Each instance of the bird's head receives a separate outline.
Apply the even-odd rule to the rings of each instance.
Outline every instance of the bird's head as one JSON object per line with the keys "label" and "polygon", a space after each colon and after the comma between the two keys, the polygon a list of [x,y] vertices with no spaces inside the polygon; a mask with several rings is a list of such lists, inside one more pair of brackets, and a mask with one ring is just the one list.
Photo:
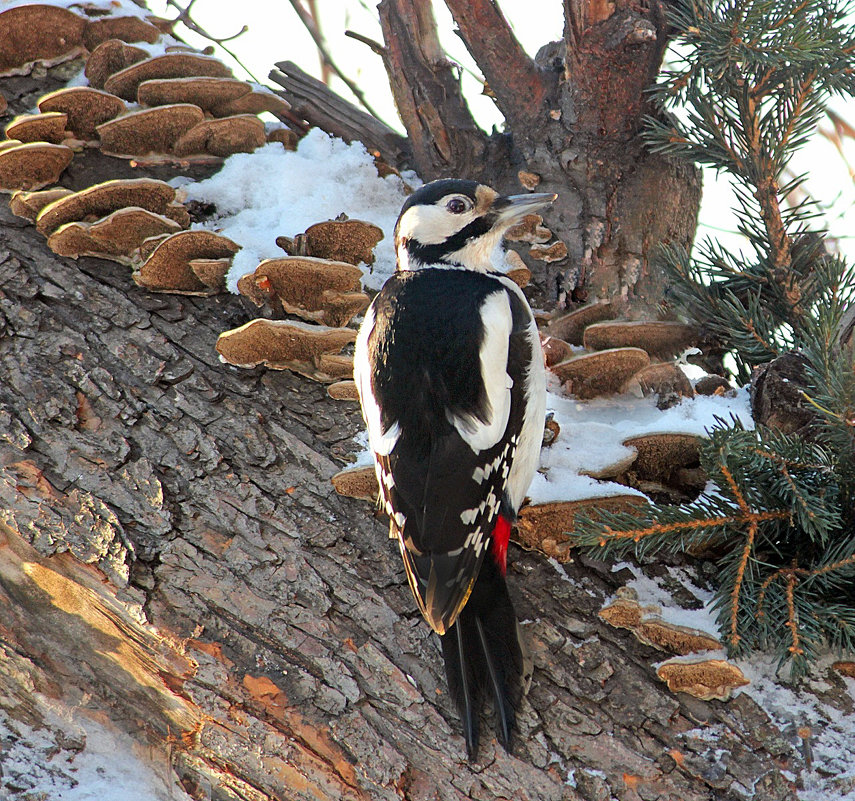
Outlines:
{"label": "bird's head", "polygon": [[426,184],[413,193],[404,204],[395,229],[395,243],[399,270],[414,270],[425,266],[447,264],[480,271],[496,269],[491,258],[505,231],[524,216],[554,201],[558,195],[547,193],[502,196],[491,188],[475,181],[455,179],[441,179]]}

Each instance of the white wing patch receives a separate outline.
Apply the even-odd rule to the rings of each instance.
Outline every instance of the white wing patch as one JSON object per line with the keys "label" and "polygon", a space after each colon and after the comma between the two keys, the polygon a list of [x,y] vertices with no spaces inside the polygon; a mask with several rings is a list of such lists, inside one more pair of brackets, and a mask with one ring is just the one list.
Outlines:
{"label": "white wing patch", "polygon": [[400,435],[400,426],[396,420],[387,430],[383,429],[380,409],[371,390],[371,370],[368,354],[368,339],[374,327],[375,321],[375,311],[373,305],[367,311],[356,340],[354,358],[354,377],[361,404],[363,416],[368,432],[370,449],[376,454],[383,456],[391,453]]}
{"label": "white wing patch", "polygon": [[486,391],[488,420],[484,422],[471,415],[449,415],[449,419],[465,442],[477,453],[494,446],[504,434],[510,414],[512,380],[507,372],[509,340],[513,324],[510,302],[505,291],[499,291],[489,295],[484,301],[479,311],[484,330],[484,336],[479,355],[481,378]]}

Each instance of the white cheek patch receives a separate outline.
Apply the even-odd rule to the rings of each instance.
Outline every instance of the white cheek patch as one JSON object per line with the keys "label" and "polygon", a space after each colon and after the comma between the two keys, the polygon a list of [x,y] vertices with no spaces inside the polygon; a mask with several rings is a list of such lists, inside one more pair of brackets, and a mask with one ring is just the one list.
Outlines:
{"label": "white cheek patch", "polygon": [[474,217],[474,211],[470,211],[454,216],[443,208],[436,205],[417,205],[409,208],[399,220],[397,234],[399,240],[413,239],[424,245],[439,244],[445,241],[471,222]]}

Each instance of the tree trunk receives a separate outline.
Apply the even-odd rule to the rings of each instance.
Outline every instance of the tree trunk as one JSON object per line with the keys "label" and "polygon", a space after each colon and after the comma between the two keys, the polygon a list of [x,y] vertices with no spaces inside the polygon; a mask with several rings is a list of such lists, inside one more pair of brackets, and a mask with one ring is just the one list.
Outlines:
{"label": "tree trunk", "polygon": [[425,178],[464,177],[479,179],[504,191],[520,191],[522,186],[558,193],[559,199],[544,217],[559,243],[544,256],[540,247],[530,253],[538,302],[547,307],[571,308],[596,300],[616,300],[630,317],[658,316],[665,288],[655,257],[660,244],[690,246],[695,232],[701,184],[696,171],[645,150],[639,136],[645,115],[653,113],[644,91],[654,82],[668,38],[662,2],[566,0],[564,40],[543,47],[534,62],[524,53],[493,0],[446,0],[462,38],[479,67],[506,122],[506,132],[489,136],[479,130],[470,116],[449,63],[440,52],[428,0],[383,0],[379,6],[386,46],[383,54],[398,109],[412,142],[416,170]]}
{"label": "tree trunk", "polygon": [[[396,550],[370,506],[337,496],[330,484],[362,426],[357,407],[330,400],[323,386],[289,373],[221,365],[214,348],[218,334],[254,316],[245,299],[227,294],[206,298],[150,293],[136,286],[125,268],[98,259],[54,257],[35,228],[12,216],[4,204],[0,212],[0,707],[9,720],[51,728],[50,708],[57,704],[129,733],[148,748],[148,760],[172,771],[195,799],[622,799],[740,799],[753,793],[770,801],[794,797],[778,765],[798,770],[800,758],[746,695],[726,705],[669,694],[650,667],[662,655],[601,622],[596,611],[627,575],[592,562],[551,564],[540,555],[512,548],[508,582],[536,665],[532,687],[521,708],[513,755],[500,749],[485,723],[479,764],[466,763],[459,721],[447,696],[438,643],[415,609]],[[172,168],[133,169],[126,162],[89,151],[77,154],[62,182],[74,188],[130,174],[173,175]],[[69,77],[59,67],[47,75],[2,80],[0,88],[19,112]],[[581,214],[584,187],[561,206],[566,224],[603,213]],[[696,733],[703,724],[715,727],[715,741]],[[628,208],[621,194],[612,207]]]}

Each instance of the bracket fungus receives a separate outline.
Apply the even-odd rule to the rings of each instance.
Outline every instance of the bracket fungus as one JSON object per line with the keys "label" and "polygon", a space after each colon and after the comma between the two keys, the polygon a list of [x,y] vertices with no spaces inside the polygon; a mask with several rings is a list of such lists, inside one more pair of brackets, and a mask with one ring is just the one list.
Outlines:
{"label": "bracket fungus", "polygon": [[226,277],[231,265],[231,257],[227,258],[205,258],[191,259],[188,263],[193,274],[207,287],[218,292],[226,290]]}
{"label": "bracket fungus", "polygon": [[374,248],[384,236],[382,229],[371,223],[356,219],[338,219],[315,223],[293,239],[283,236],[276,239],[277,244],[292,256],[306,256],[346,263],[353,265],[364,263],[369,265],[375,263]]}
{"label": "bracket fungus", "polygon": [[285,127],[271,129],[267,133],[267,142],[280,142],[286,150],[295,151],[300,137],[295,131]]}
{"label": "bracket fungus", "polygon": [[547,242],[552,238],[552,234],[551,230],[543,225],[543,219],[541,215],[537,214],[527,214],[519,222],[509,228],[504,235],[504,240],[512,242],[524,242],[530,244],[543,244]]}
{"label": "bracket fungus", "polygon": [[505,274],[521,288],[525,288],[531,281],[532,274],[520,255],[516,251],[510,250],[506,253],[506,263],[510,266]]}
{"label": "bracket fungus", "polygon": [[150,79],[141,82],[137,90],[137,99],[139,103],[149,106],[164,105],[179,103],[190,103],[215,116],[220,116],[216,110],[228,102],[252,91],[249,83],[233,78],[219,77],[193,76],[190,77]]}
{"label": "bracket fungus", "polygon": [[186,132],[175,142],[172,151],[176,156],[211,155],[219,157],[226,157],[233,154],[251,152],[266,143],[264,123],[253,115],[241,115],[208,119],[203,120]]}
{"label": "bracket fungus", "polygon": [[19,190],[13,193],[10,199],[10,209],[14,215],[27,219],[34,224],[40,211],[54,201],[74,194],[73,190],[63,187],[57,187],[49,189],[32,191]]}
{"label": "bracket fungus", "polygon": [[596,516],[597,511],[622,512],[630,512],[639,507],[647,504],[647,499],[642,496],[628,494],[575,500],[562,500],[524,505],[520,510],[516,538],[519,543],[525,547],[537,549],[556,559],[568,559],[577,515]]}
{"label": "bracket fungus", "polygon": [[138,87],[145,81],[154,79],[207,76],[212,77],[232,77],[231,70],[220,60],[209,56],[187,52],[172,52],[137,62],[114,73],[106,79],[103,88],[108,91],[126,100],[136,101]]}
{"label": "bracket fungus", "polygon": [[360,269],[348,263],[304,256],[292,256],[262,261],[253,273],[241,277],[238,282],[238,291],[260,306],[267,302],[278,302],[286,313],[293,314],[304,319],[334,326],[344,325],[356,314],[366,308],[369,302],[368,296],[358,291],[362,274]]}
{"label": "bracket fungus", "polygon": [[358,401],[359,399],[355,381],[351,379],[336,382],[327,386],[327,392],[330,397],[335,400]]}
{"label": "bracket fungus", "polygon": [[697,629],[671,623],[662,618],[658,607],[650,608],[641,606],[637,600],[619,597],[600,610],[599,616],[614,627],[629,629],[640,642],[671,653],[683,656],[699,652],[719,650],[722,646],[718,639],[707,633]]}
{"label": "bracket fungus", "polygon": [[722,659],[686,658],[675,657],[661,664],[657,669],[657,676],[664,681],[672,692],[683,692],[703,700],[717,699],[724,701],[729,699],[733,690],[751,683],[738,667]]}
{"label": "bracket fungus", "polygon": [[216,348],[223,360],[236,366],[251,367],[262,365],[275,369],[286,369],[325,383],[331,383],[346,376],[345,368],[349,365],[352,374],[352,360],[338,354],[343,347],[355,341],[356,331],[346,328],[335,328],[294,321],[271,320],[260,318],[220,335]]}
{"label": "bracket fungus", "polygon": [[687,434],[660,433],[641,435],[624,440],[623,445],[634,449],[638,452],[632,468],[642,480],[661,482],[667,482],[674,472],[682,468],[699,465],[699,437]]}
{"label": "bracket fungus", "polygon": [[50,111],[42,113],[18,115],[5,127],[5,135],[10,139],[15,139],[23,143],[40,142],[46,142],[54,144],[60,144],[71,137],[71,133],[67,129],[68,115],[58,111]]}
{"label": "bracket fungus", "polygon": [[611,321],[591,324],[584,331],[583,343],[586,348],[596,350],[630,347],[642,348],[654,358],[663,359],[673,357],[687,348],[697,344],[698,332],[696,328],[682,323],[669,321]]}
{"label": "bracket fungus", "polygon": [[167,106],[160,106],[135,111],[96,126],[103,153],[121,157],[135,157],[160,154],[172,154],[174,146],[185,133],[204,120],[204,114],[199,107],[189,104],[176,104]]}
{"label": "bracket fungus", "polygon": [[0,76],[28,74],[35,63],[52,66],[74,58],[84,52],[84,32],[88,24],[86,19],[62,7],[38,4],[31,4],[8,9],[0,13]]}
{"label": "bracket fungus", "polygon": [[285,115],[291,109],[291,105],[281,97],[273,92],[254,90],[227,102],[217,109],[217,115],[255,114],[268,113],[278,117]]}
{"label": "bracket fungus", "polygon": [[110,76],[134,64],[148,58],[148,52],[142,48],[127,44],[119,39],[110,39],[97,46],[88,57],[84,69],[84,73],[92,87],[102,89]]}
{"label": "bracket fungus", "polygon": [[561,380],[568,392],[580,399],[588,399],[599,396],[618,392],[627,379],[649,364],[649,356],[645,351],[638,348],[617,348],[578,355],[554,365],[550,369]]}
{"label": "bracket fungus", "polygon": [[109,93],[88,86],[77,86],[61,89],[43,96],[37,103],[41,112],[64,112],[67,116],[66,127],[79,139],[90,141],[97,137],[96,129],[98,125],[115,118],[127,110],[123,100]]}
{"label": "bracket fungus", "polygon": [[75,258],[82,256],[92,256],[110,259],[131,265],[134,255],[145,239],[165,233],[173,233],[180,230],[178,223],[162,215],[137,207],[129,207],[118,210],[95,222],[76,221],[62,225],[48,237],[48,247],[59,255]]}
{"label": "bracket fungus", "polygon": [[71,162],[73,155],[71,148],[62,145],[39,142],[19,144],[0,150],[0,191],[11,192],[17,190],[36,190],[57,182],[61,174]]}
{"label": "bracket fungus", "polygon": [[331,479],[333,486],[337,493],[343,496],[376,503],[379,491],[374,467],[370,465],[361,465],[345,469],[334,475]]}
{"label": "bracket fungus", "polygon": [[589,304],[554,318],[547,323],[544,330],[545,334],[556,337],[572,345],[582,345],[584,332],[587,326],[600,321],[616,317],[618,313],[618,304],[608,301],[602,301]]}
{"label": "bracket fungus", "polygon": [[653,394],[660,396],[661,400],[684,397],[691,398],[694,394],[691,383],[686,375],[678,365],[671,362],[657,362],[643,368],[627,380],[621,389],[623,393],[629,392],[639,397],[646,396]]}
{"label": "bracket fungus", "polygon": [[194,272],[190,265],[190,260],[230,258],[241,248],[236,243],[224,236],[206,230],[189,230],[174,234],[161,241],[135,274],[133,279],[140,285],[154,291],[165,291],[210,294],[212,290]]}
{"label": "bracket fungus", "polygon": [[175,198],[175,189],[163,181],[149,178],[119,179],[104,182],[56,200],[43,208],[36,220],[36,225],[39,232],[47,236],[63,224],[83,220],[92,221],[103,217],[121,208],[135,206],[176,219],[170,208]]}
{"label": "bracket fungus", "polygon": [[84,32],[84,43],[87,49],[92,51],[105,41],[113,39],[129,42],[146,42],[150,44],[157,42],[161,35],[161,31],[153,24],[135,16],[110,16],[90,21]]}
{"label": "bracket fungus", "polygon": [[534,244],[528,251],[530,257],[537,260],[549,263],[560,261],[568,257],[568,250],[566,244],[560,241],[556,241],[550,245],[544,244]]}

